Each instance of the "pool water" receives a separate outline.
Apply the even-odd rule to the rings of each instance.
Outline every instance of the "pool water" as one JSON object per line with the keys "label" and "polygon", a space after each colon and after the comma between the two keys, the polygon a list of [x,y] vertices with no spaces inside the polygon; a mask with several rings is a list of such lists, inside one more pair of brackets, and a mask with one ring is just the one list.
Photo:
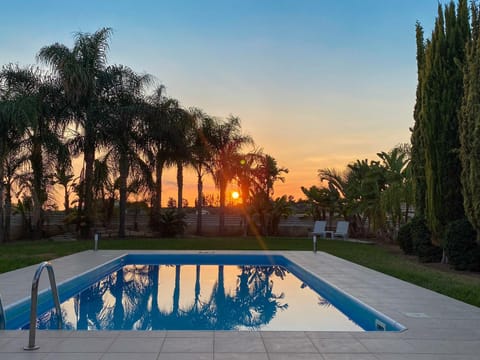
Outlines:
{"label": "pool water", "polygon": [[[296,330],[329,330],[364,331],[356,324],[320,295],[316,293],[296,277],[281,266],[190,265],[136,265],[125,266],[61,304],[65,327],[69,329],[84,330]],[[51,311],[41,316],[38,325],[41,329],[56,325],[55,317]]]}
{"label": "pool water", "polygon": [[[403,331],[405,327],[282,256],[273,255],[181,254],[129,254],[117,258],[58,285],[64,328],[75,330],[209,330],[322,331]],[[39,293],[37,327],[41,329],[57,329],[57,322],[50,289]],[[26,298],[6,308],[7,329],[28,329],[30,299]]]}

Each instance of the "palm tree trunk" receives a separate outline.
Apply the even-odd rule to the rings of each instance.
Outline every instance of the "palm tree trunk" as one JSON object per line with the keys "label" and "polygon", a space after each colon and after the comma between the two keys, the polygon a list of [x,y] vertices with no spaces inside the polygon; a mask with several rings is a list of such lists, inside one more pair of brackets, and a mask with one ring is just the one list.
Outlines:
{"label": "palm tree trunk", "polygon": [[95,155],[95,147],[91,143],[85,146],[84,160],[85,164],[84,195],[84,210],[83,219],[81,219],[82,225],[80,228],[81,233],[81,237],[85,239],[90,237],[90,232],[91,226],[93,222],[93,178]]}
{"label": "palm tree trunk", "polygon": [[8,242],[10,241],[11,221],[11,203],[12,205],[11,198],[11,184],[7,183],[5,187],[5,212],[4,233],[4,242]]}
{"label": "palm tree trunk", "polygon": [[160,282],[159,284],[160,277],[159,279],[160,266],[158,265],[154,265],[152,271],[152,283],[153,283],[151,299],[152,299],[151,311],[152,317],[151,315],[152,323],[159,319],[160,314],[160,311],[158,301],[159,290]]}
{"label": "palm tree trunk", "polygon": [[68,214],[70,211],[69,203],[69,199],[68,184],[64,185],[64,202],[65,214]]}
{"label": "palm tree trunk", "polygon": [[200,301],[200,295],[201,291],[200,282],[200,272],[201,268],[200,265],[196,265],[196,271],[195,282],[194,295],[195,293],[194,300],[194,306],[197,313],[198,311],[198,305]]}
{"label": "palm tree trunk", "polygon": [[113,311],[114,317],[115,328],[119,328],[121,329],[125,319],[125,309],[123,305],[124,283],[124,278],[123,269],[121,269],[116,272],[116,283],[112,286],[111,291],[112,294],[115,299],[115,303]]}
{"label": "palm tree trunk", "polygon": [[42,235],[42,222],[41,215],[43,203],[44,193],[43,184],[43,161],[41,143],[35,142],[33,145],[32,153],[30,158],[32,169],[33,174],[32,199],[33,206],[32,213],[32,217],[33,231],[32,236],[34,240],[40,239]]}
{"label": "palm tree trunk", "polygon": [[220,203],[219,224],[219,235],[224,235],[225,229],[225,211],[226,193],[227,182],[220,180]]}
{"label": "palm tree trunk", "polygon": [[215,295],[216,299],[215,300],[216,304],[217,318],[217,322],[221,322],[222,320],[224,321],[226,315],[225,312],[225,306],[224,306],[226,298],[225,288],[224,273],[224,266],[219,264],[218,269],[218,280],[217,287]]}
{"label": "palm tree trunk", "polygon": [[127,193],[127,180],[128,176],[129,168],[128,158],[123,154],[121,154],[119,162],[120,182],[120,187],[119,192],[120,190],[119,211],[119,234],[120,239],[125,237],[126,217]]}
{"label": "palm tree trunk", "polygon": [[172,313],[174,314],[178,314],[179,310],[180,287],[180,275],[181,273],[180,268],[181,270],[180,265],[176,265],[175,268],[175,281],[173,297]]}
{"label": "palm tree trunk", "polygon": [[203,195],[203,183],[201,171],[197,172],[197,215],[196,234],[198,235],[202,235],[202,223]]}
{"label": "palm tree trunk", "polygon": [[181,161],[177,161],[177,185],[178,189],[177,206],[177,210],[181,210],[183,206],[183,165]]}
{"label": "palm tree trunk", "polygon": [[[4,194],[4,188],[3,184],[0,184],[0,243],[6,242],[5,234],[6,228],[5,229],[4,214],[4,200],[3,202]],[[0,164],[0,179],[3,179],[4,175],[3,167],[3,163],[1,161]]]}
{"label": "palm tree trunk", "polygon": [[162,181],[163,169],[164,161],[157,155],[156,167],[155,172],[156,172],[155,193],[155,200],[153,205],[152,224],[153,228],[157,230],[159,229],[159,221],[161,212],[162,198]]}
{"label": "palm tree trunk", "polygon": [[247,204],[249,192],[249,185],[246,181],[241,184],[242,211],[243,233],[244,238],[248,235],[248,228],[251,222],[251,221],[250,217],[248,213]]}

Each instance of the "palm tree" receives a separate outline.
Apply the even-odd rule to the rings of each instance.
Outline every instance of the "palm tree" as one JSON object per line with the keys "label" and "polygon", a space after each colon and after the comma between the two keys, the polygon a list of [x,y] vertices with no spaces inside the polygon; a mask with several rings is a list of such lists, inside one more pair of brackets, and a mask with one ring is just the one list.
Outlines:
{"label": "palm tree", "polygon": [[212,145],[213,130],[216,125],[215,119],[209,116],[201,110],[196,108],[191,108],[189,111],[193,121],[192,133],[193,137],[190,149],[190,157],[189,162],[195,171],[197,176],[197,197],[196,208],[197,214],[196,235],[202,235],[202,225],[203,193],[203,179],[209,168],[212,158]]}
{"label": "palm tree", "polygon": [[89,236],[92,219],[93,205],[93,174],[95,154],[100,127],[101,117],[98,113],[99,107],[99,92],[98,79],[101,73],[105,70],[109,38],[112,32],[111,28],[102,28],[92,34],[86,33],[76,33],[75,42],[72,49],[58,43],[41,48],[38,54],[38,59],[51,66],[58,75],[61,81],[70,105],[75,115],[75,122],[77,126],[81,127],[83,132],[77,134],[77,141],[83,153],[85,166],[84,180],[85,184],[84,203],[85,226],[82,232],[83,237]]}
{"label": "palm tree", "polygon": [[347,181],[346,174],[340,172],[334,169],[327,168],[318,170],[318,175],[321,181],[327,181],[328,185],[333,187],[340,193],[342,197],[345,197],[346,193]]}
{"label": "palm tree", "polygon": [[362,224],[368,219],[368,232],[373,225],[373,231],[384,225],[385,218],[380,201],[381,192],[386,188],[386,177],[385,170],[378,161],[369,161],[365,159],[348,165],[349,171],[347,175],[346,198],[348,210],[349,214],[355,214],[361,217]]}
{"label": "palm tree", "polygon": [[276,159],[271,156],[267,154],[262,154],[261,159],[261,163],[257,170],[257,178],[261,187],[266,194],[270,197],[273,193],[273,187],[275,182],[278,181],[285,182],[285,177],[281,174],[287,174],[289,170],[286,168],[280,167],[279,169]]}
{"label": "palm tree", "polygon": [[220,206],[219,233],[223,235],[225,224],[225,213],[226,191],[228,183],[235,177],[237,165],[234,160],[239,158],[240,151],[245,144],[253,144],[252,138],[241,133],[241,127],[239,118],[231,116],[224,122],[220,123],[215,127],[212,141],[213,157],[211,171],[215,182],[220,191]]}
{"label": "palm tree", "polygon": [[142,151],[142,146],[144,142],[142,130],[139,122],[145,107],[142,100],[144,88],[153,81],[150,75],[139,75],[126,66],[109,66],[99,77],[99,83],[103,90],[101,95],[106,106],[106,115],[103,121],[102,134],[102,141],[118,164],[119,176],[119,237],[125,237],[125,222],[127,199],[127,182],[131,168],[141,172],[146,172],[147,166],[139,155]]}
{"label": "palm tree", "polygon": [[155,173],[153,182],[152,211],[152,225],[158,229],[160,215],[162,204],[162,179],[164,167],[176,164],[176,145],[185,134],[183,134],[181,128],[178,124],[181,120],[178,100],[167,98],[164,93],[166,89],[162,86],[158,86],[154,93],[149,99],[150,107],[150,111],[148,115],[145,119],[145,130],[147,146],[147,156],[151,171]]}
{"label": "palm tree", "polygon": [[190,112],[180,107],[177,112],[177,121],[175,122],[176,132],[177,136],[172,140],[172,144],[175,150],[174,155],[174,159],[177,169],[177,184],[178,190],[177,203],[177,207],[180,211],[183,206],[183,167],[191,163],[192,151],[196,135],[195,120]]}
{"label": "palm tree", "polygon": [[10,241],[11,198],[12,184],[18,177],[17,171],[27,160],[26,155],[22,152],[23,144],[23,135],[29,116],[26,112],[29,108],[22,105],[22,99],[19,101],[5,99],[4,87],[0,85],[0,180],[0,199],[4,199],[4,204],[0,202],[0,243]]}
{"label": "palm tree", "polygon": [[33,202],[33,216],[32,221],[33,229],[33,236],[36,240],[42,236],[42,208],[48,197],[47,188],[49,184],[49,174],[53,174],[56,163],[64,163],[69,161],[69,153],[61,139],[64,129],[63,119],[65,115],[65,107],[62,103],[62,88],[55,78],[45,75],[38,69],[32,67],[22,68],[9,64],[0,74],[10,96],[14,100],[25,100],[24,105],[30,107],[28,121],[25,128],[23,146],[28,149],[29,162],[31,170],[31,176],[27,177]]}
{"label": "palm tree", "polygon": [[[386,171],[386,180],[387,184],[385,189],[382,193],[382,205],[384,209],[391,217],[395,226],[399,226],[402,222],[406,222],[408,218],[409,209],[413,202],[413,188],[410,173],[410,151],[409,144],[397,146],[387,153],[383,152],[377,154],[380,158]],[[405,205],[405,217],[403,216],[402,205]]]}
{"label": "palm tree", "polygon": [[63,187],[64,207],[66,216],[70,211],[70,196],[73,190],[73,185],[74,175],[72,169],[71,163],[66,164],[58,164],[56,168],[56,172],[54,175],[54,179],[55,183],[60,185]]}
{"label": "palm tree", "polygon": [[[99,159],[95,159],[94,165],[93,188],[93,196],[94,202],[100,205],[100,210],[98,205],[94,208],[96,217],[98,217],[98,210],[102,211],[102,218],[103,226],[107,226],[113,215],[114,205],[116,198],[116,193],[118,189],[118,170],[116,164],[115,159],[112,159],[111,153],[107,152],[103,158]],[[81,180],[79,188],[83,191],[84,187]],[[80,195],[78,199],[82,199]]]}
{"label": "palm tree", "polygon": [[255,196],[257,187],[256,184],[255,172],[262,157],[261,150],[256,150],[246,154],[239,154],[238,159],[233,162],[238,165],[236,169],[236,178],[240,191],[242,211],[243,236],[247,236],[249,227],[255,232],[257,230],[255,226],[253,226],[249,207],[254,204]]}
{"label": "palm tree", "polygon": [[[238,166],[236,176],[240,186],[242,195],[242,203],[244,215],[244,236],[246,235],[247,229],[247,222],[251,222],[247,211],[248,199],[251,193],[251,212],[259,218],[261,227],[262,234],[267,235],[276,229],[280,218],[274,214],[279,208],[275,209],[275,205],[280,205],[271,198],[274,192],[273,187],[276,181],[283,181],[286,179],[280,174],[288,173],[288,169],[278,167],[277,162],[272,156],[263,153],[261,149],[255,151],[241,156],[239,160],[232,162]],[[282,200],[276,199],[280,202]]]}
{"label": "palm tree", "polygon": [[328,218],[329,226],[332,226],[335,215],[339,214],[345,217],[344,208],[344,202],[337,188],[330,182],[328,182],[326,187],[322,187],[312,186],[308,189],[304,187],[301,188],[302,192],[306,195],[308,200],[312,206],[312,214],[315,220],[323,220],[327,219],[327,212],[328,214]]}
{"label": "palm tree", "polygon": [[289,203],[287,195],[283,195],[282,197],[277,197],[272,203],[271,217],[270,215],[269,234],[278,235],[278,229],[281,217],[286,218],[292,214],[291,204]]}
{"label": "palm tree", "polygon": [[[354,163],[349,164],[346,173],[341,173],[333,169],[321,169],[318,173],[321,181],[327,181],[329,187],[320,190],[316,196],[320,203],[324,203],[323,208],[331,208],[330,212],[335,212],[335,210],[342,214],[344,218],[349,218],[354,232],[361,236],[365,236],[365,231],[369,231],[372,226],[375,231],[384,225],[385,221],[384,212],[381,205],[381,196],[387,185],[386,173],[385,169],[378,161],[358,160]],[[365,225],[368,221],[368,229],[365,229]]]}

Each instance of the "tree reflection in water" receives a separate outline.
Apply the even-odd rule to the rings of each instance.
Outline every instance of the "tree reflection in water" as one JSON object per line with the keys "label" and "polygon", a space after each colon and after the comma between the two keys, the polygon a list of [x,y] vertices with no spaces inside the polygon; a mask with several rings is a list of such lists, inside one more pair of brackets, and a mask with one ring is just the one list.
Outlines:
{"label": "tree reflection in water", "polygon": [[[163,286],[160,268],[173,265],[128,265],[108,276],[61,305],[66,327],[70,329],[107,330],[200,330],[230,330],[243,328],[258,329],[267,324],[274,318],[278,311],[288,308],[288,303],[283,303],[284,293],[274,294],[273,289],[274,281],[279,281],[287,275],[287,270],[278,266],[237,266],[236,284],[225,287],[225,270],[223,265],[217,266],[217,275],[210,294],[206,294],[210,289],[202,289],[201,274],[202,265],[195,266],[195,279],[189,279],[189,284],[194,284],[192,300],[186,302],[181,296],[180,291],[186,288],[181,286],[182,265],[175,265],[173,289]],[[55,327],[51,311],[39,317],[39,328]],[[170,295],[172,306],[167,311],[159,305],[159,296],[163,299]]]}

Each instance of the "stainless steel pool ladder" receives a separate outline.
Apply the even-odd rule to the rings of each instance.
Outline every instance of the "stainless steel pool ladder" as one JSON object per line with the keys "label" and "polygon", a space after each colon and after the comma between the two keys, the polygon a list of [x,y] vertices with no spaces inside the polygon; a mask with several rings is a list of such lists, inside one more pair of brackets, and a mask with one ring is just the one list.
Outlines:
{"label": "stainless steel pool ladder", "polygon": [[63,325],[60,305],[58,293],[53,268],[50,262],[44,260],[39,266],[34,275],[32,283],[31,296],[30,326],[29,329],[29,341],[28,346],[24,347],[24,350],[35,350],[39,349],[39,346],[35,345],[36,328],[38,295],[38,290],[39,282],[42,271],[46,268],[48,272],[52,294],[55,305],[55,310],[58,322],[58,329],[61,329]]}
{"label": "stainless steel pool ladder", "polygon": [[0,330],[4,330],[6,327],[6,323],[4,310],[1,298],[1,294],[0,296]]}

